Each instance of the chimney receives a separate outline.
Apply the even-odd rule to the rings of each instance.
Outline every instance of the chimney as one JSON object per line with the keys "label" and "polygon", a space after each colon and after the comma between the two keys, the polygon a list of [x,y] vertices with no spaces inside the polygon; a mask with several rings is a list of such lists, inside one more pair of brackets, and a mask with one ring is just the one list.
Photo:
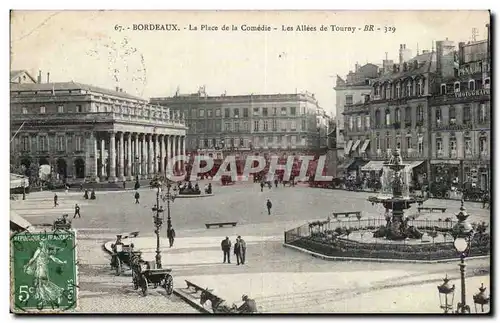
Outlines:
{"label": "chimney", "polygon": [[37,79],[37,83],[42,83],[42,73],[40,69],[39,72]]}
{"label": "chimney", "polygon": [[115,88],[116,93],[117,91],[118,93],[120,89],[117,85]]}
{"label": "chimney", "polygon": [[422,54],[426,54],[429,53],[429,50],[422,50]]}
{"label": "chimney", "polygon": [[404,46],[405,46],[404,44],[400,44],[399,55],[399,64],[403,64],[404,58],[403,51],[404,53]]}
{"label": "chimney", "polygon": [[47,83],[50,83],[50,74],[48,71],[47,76]]}
{"label": "chimney", "polygon": [[355,72],[358,72],[359,71],[359,67],[360,67],[358,63],[359,62],[356,62],[355,67]]}

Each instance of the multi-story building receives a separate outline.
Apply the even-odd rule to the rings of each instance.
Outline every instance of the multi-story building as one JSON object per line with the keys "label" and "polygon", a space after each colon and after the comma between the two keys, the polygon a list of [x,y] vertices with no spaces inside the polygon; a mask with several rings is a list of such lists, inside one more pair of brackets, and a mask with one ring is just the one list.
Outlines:
{"label": "multi-story building", "polygon": [[350,71],[345,80],[338,76],[337,75],[336,85],[334,88],[336,95],[336,135],[337,141],[336,146],[338,150],[338,156],[341,161],[345,157],[344,150],[347,148],[346,145],[344,129],[345,121],[344,116],[345,106],[349,107],[355,104],[363,103],[369,98],[372,88],[370,80],[379,77],[379,67],[376,65],[370,63],[360,67],[357,63],[355,66],[355,71]]}
{"label": "multi-story building", "polygon": [[346,144],[344,153],[351,158],[344,165],[348,170],[351,164],[360,159],[371,160],[367,164],[357,168],[356,171],[381,171],[384,160],[389,158],[393,149],[400,149],[403,157],[413,168],[420,167],[415,173],[420,173],[418,180],[423,181],[424,173],[428,173],[429,163],[423,163],[429,160],[431,154],[430,143],[430,127],[427,116],[429,111],[429,98],[432,94],[436,74],[440,59],[434,51],[425,51],[421,54],[406,61],[403,59],[409,56],[409,51],[404,44],[400,48],[399,63],[393,65],[392,69],[370,82],[372,89],[370,97],[364,102],[347,106],[345,112],[345,132]]}
{"label": "multi-story building", "polygon": [[442,79],[438,89],[439,93],[431,99],[431,145],[432,149],[431,168],[431,174],[433,181],[443,181],[450,182],[456,178],[461,183],[467,182],[476,184],[482,189],[487,191],[490,187],[491,175],[490,164],[491,151],[490,147],[492,138],[490,131],[491,124],[490,67],[489,47],[488,40],[478,42],[460,43],[457,57],[459,66],[454,75]]}
{"label": "multi-story building", "polygon": [[[37,79],[36,81],[26,70],[14,70],[10,72],[10,83],[13,84],[23,84],[28,83],[32,84],[37,83]],[[41,72],[39,75],[39,80],[41,77]]]}
{"label": "multi-story building", "polygon": [[151,98],[150,103],[169,107],[184,115],[188,126],[186,149],[190,151],[197,152],[201,150],[214,151],[220,149],[238,151],[264,151],[277,150],[298,151],[325,148],[327,140],[320,140],[322,135],[321,128],[324,123],[321,118],[317,120],[318,103],[313,94],[307,93],[262,95],[208,96],[202,87],[196,94],[178,95],[171,97],[163,97]]}
{"label": "multi-story building", "polygon": [[128,94],[117,88],[115,91],[73,82],[63,83],[37,83],[11,84],[10,94],[11,98],[11,164],[28,167],[33,163],[41,165],[50,165],[56,176],[70,182],[83,180],[94,181],[113,181],[131,179],[137,175],[145,179],[165,169],[166,158],[183,152],[186,127],[179,115],[171,112],[167,107],[153,106],[142,99]]}

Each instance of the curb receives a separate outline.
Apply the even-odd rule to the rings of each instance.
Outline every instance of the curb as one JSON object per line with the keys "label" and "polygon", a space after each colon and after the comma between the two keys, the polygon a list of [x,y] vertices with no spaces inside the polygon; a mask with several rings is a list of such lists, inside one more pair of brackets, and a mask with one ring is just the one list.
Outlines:
{"label": "curb", "polygon": [[[456,262],[457,258],[446,259],[434,260],[418,260],[396,259],[391,259],[369,258],[343,257],[333,256],[328,256],[318,253],[299,247],[295,246],[285,243],[283,243],[283,247],[288,248],[304,253],[311,255],[312,257],[319,258],[323,260],[332,261],[351,261],[368,262],[391,263],[413,263],[426,264],[441,263]],[[483,259],[490,258],[489,254],[488,256],[484,256],[466,257],[470,260],[475,259]]]}
{"label": "curb", "polygon": [[188,194],[177,194],[176,198],[197,198],[210,197],[214,196],[213,192],[212,194],[201,194],[197,195],[193,194],[192,195]]}

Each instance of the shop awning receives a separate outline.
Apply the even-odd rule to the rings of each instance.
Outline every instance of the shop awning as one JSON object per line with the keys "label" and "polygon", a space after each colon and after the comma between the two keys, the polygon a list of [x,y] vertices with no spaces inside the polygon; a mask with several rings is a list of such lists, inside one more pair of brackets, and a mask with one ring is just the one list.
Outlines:
{"label": "shop awning", "polygon": [[28,178],[21,175],[11,173],[10,176],[10,188],[12,189],[25,186],[26,187],[30,186],[29,185],[29,180]]}
{"label": "shop awning", "polygon": [[347,144],[344,149],[344,152],[347,156],[351,150],[351,149],[353,142],[352,140],[349,140]]}
{"label": "shop awning", "polygon": [[370,140],[368,139],[366,139],[363,144],[360,150],[360,153],[364,153],[368,147],[368,146],[370,142]]}
{"label": "shop awning", "polygon": [[421,165],[424,161],[411,161],[413,162],[409,162],[407,168],[410,168],[411,169]]}
{"label": "shop awning", "polygon": [[355,151],[359,145],[361,141],[362,140],[357,140],[354,144],[351,149],[353,151]]}
{"label": "shop awning", "polygon": [[371,161],[369,162],[361,168],[361,171],[378,171],[382,170],[383,166],[385,161]]}
{"label": "shop awning", "polygon": [[10,213],[10,227],[12,231],[21,231],[26,230],[30,231],[30,230],[32,226],[28,221],[23,218],[18,214],[15,211],[11,210]]}
{"label": "shop awning", "polygon": [[343,163],[338,166],[337,165],[337,170],[341,170],[349,168],[356,160],[354,159],[350,159],[343,162]]}

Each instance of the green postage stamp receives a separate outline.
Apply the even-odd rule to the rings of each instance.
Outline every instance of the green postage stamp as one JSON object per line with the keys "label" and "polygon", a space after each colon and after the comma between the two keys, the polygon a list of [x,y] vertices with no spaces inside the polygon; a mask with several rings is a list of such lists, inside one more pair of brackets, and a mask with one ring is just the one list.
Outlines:
{"label": "green postage stamp", "polygon": [[77,267],[76,244],[76,231],[66,231],[60,231],[36,233],[24,232],[11,235],[11,299],[12,309],[14,313],[33,312],[60,312],[75,309],[77,305]]}

